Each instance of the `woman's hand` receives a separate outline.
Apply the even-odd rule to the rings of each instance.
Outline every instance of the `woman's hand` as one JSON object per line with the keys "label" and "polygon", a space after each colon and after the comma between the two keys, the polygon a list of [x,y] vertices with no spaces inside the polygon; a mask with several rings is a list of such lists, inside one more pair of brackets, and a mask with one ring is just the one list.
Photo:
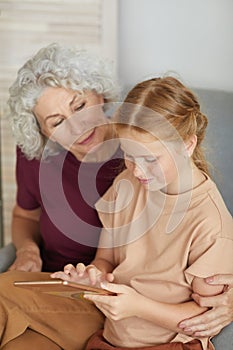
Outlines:
{"label": "woman's hand", "polygon": [[110,273],[105,274],[103,273],[93,265],[88,265],[86,266],[82,263],[77,263],[76,267],[71,264],[69,264],[65,266],[63,271],[59,271],[52,274],[51,275],[52,278],[61,278],[59,279],[80,283],[80,282],[84,283],[94,285],[100,284],[100,282],[105,280],[109,281],[113,281],[114,278],[112,274]]}
{"label": "woman's hand", "polygon": [[16,251],[16,258],[14,262],[9,268],[8,270],[17,270],[31,272],[40,272],[42,267],[42,260],[40,256],[40,252],[39,248],[35,243],[31,242],[26,244],[22,247]]}
{"label": "woman's hand", "polygon": [[193,294],[192,296],[196,303],[203,307],[207,307],[212,308],[201,315],[182,321],[179,325],[183,332],[189,335],[193,335],[199,337],[206,337],[213,336],[219,333],[222,329],[224,327],[233,321],[233,275],[216,275],[205,279],[206,282],[211,285],[223,285],[227,286],[222,294],[215,296],[207,297],[203,297],[197,294]]}
{"label": "woman's hand", "polygon": [[137,310],[137,306],[140,302],[140,298],[143,298],[143,296],[135,291],[134,289],[125,285],[116,284],[105,282],[101,283],[101,287],[107,290],[117,294],[116,296],[112,296],[88,294],[84,294],[84,298],[90,300],[104,313],[106,317],[115,321],[134,316],[136,316]]}

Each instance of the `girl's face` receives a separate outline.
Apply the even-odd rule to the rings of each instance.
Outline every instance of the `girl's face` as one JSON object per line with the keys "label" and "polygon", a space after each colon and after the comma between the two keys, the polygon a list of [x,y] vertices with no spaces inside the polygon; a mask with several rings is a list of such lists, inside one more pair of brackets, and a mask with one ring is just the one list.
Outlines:
{"label": "girl's face", "polygon": [[105,140],[107,131],[107,121],[102,108],[104,98],[93,91],[85,91],[82,95],[78,92],[60,87],[47,87],[38,100],[33,110],[41,129],[41,131],[45,136],[53,141],[58,143],[66,149],[70,151],[79,158],[82,158],[86,154],[95,150],[97,146],[101,144]]}
{"label": "girl's face", "polygon": [[121,147],[124,153],[126,167],[128,168],[143,186],[152,191],[161,190],[166,193],[171,194],[177,194],[181,188],[180,184],[184,175],[184,173],[189,167],[188,157],[182,142],[171,142],[163,143],[148,133],[143,134],[136,131],[124,129],[120,131],[120,137]]}

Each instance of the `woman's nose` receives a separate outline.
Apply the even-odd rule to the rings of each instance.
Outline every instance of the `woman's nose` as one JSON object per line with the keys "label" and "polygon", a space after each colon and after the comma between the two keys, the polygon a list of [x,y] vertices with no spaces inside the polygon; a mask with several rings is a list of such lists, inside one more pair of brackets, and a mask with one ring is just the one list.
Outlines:
{"label": "woman's nose", "polygon": [[80,136],[81,132],[82,134],[82,128],[83,130],[81,123],[81,121],[79,120],[77,115],[72,115],[66,120],[67,124],[67,127],[68,125],[71,134]]}

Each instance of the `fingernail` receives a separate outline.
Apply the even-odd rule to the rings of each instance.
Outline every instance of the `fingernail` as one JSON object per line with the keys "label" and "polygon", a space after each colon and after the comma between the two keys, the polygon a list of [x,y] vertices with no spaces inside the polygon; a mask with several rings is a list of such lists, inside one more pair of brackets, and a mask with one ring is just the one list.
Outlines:
{"label": "fingernail", "polygon": [[188,328],[184,328],[184,331],[187,332],[192,332],[192,328],[186,327]]}
{"label": "fingernail", "polygon": [[212,277],[208,277],[204,279],[206,280],[205,281],[210,284],[214,282],[214,278]]}
{"label": "fingernail", "polygon": [[182,328],[186,327],[186,323],[181,322],[179,325],[180,328]]}
{"label": "fingernail", "polygon": [[107,286],[107,285],[106,281],[102,281],[100,284],[102,288],[106,288]]}

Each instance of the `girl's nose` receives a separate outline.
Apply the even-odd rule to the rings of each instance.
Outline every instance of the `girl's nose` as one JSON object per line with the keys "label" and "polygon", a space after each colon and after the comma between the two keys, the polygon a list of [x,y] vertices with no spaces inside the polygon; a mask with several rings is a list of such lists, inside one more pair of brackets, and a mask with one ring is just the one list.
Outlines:
{"label": "girl's nose", "polygon": [[142,168],[138,163],[134,163],[134,168],[133,172],[134,176],[138,178],[139,177],[143,178],[144,176],[145,178],[145,173]]}

